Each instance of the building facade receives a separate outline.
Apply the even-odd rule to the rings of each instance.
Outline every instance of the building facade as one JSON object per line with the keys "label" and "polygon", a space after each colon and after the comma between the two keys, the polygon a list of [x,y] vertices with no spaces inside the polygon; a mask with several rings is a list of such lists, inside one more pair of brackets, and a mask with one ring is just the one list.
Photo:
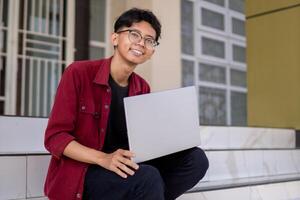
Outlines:
{"label": "building facade", "polygon": [[249,0],[247,3],[247,53],[247,63],[249,67],[248,76],[248,123],[252,126],[261,126],[300,129],[300,94],[299,89],[300,81],[299,77],[300,73],[300,59],[299,55],[300,49],[300,0],[273,1],[261,0]]}
{"label": "building facade", "polygon": [[246,46],[245,31],[244,0],[168,0],[164,1],[154,0],[139,1],[135,0],[76,0],[0,0],[0,51],[0,71],[0,113],[25,116],[48,116],[53,100],[56,88],[64,68],[74,60],[93,59],[110,56],[113,52],[110,42],[110,34],[113,30],[113,24],[117,16],[124,11],[132,7],[137,7],[150,9],[157,14],[162,24],[162,34],[161,43],[152,59],[138,68],[137,72],[143,76],[150,84],[153,91],[169,89],[192,85],[197,86],[199,97],[200,123],[212,125],[236,125],[243,126],[247,125],[247,70],[245,52]]}

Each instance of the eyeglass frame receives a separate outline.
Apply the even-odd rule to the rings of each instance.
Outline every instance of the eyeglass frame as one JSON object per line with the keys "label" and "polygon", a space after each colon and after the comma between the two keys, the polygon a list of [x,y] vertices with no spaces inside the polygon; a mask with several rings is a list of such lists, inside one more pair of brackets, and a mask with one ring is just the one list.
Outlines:
{"label": "eyeglass frame", "polygon": [[[143,40],[144,42],[145,47],[148,49],[146,43],[145,45],[145,40],[147,39],[151,39],[149,38],[153,39],[154,43],[155,42],[154,46],[151,45],[151,49],[149,50],[154,50],[156,46],[158,46],[160,43],[150,36],[151,37],[148,37],[142,36],[141,32],[137,30],[133,29],[124,29],[126,30],[121,30],[116,32],[117,34],[129,31],[128,38],[130,41],[130,42],[134,43],[138,43]],[[140,39],[141,38],[139,41],[135,42],[131,41],[130,36],[131,32],[135,32],[140,35]]]}

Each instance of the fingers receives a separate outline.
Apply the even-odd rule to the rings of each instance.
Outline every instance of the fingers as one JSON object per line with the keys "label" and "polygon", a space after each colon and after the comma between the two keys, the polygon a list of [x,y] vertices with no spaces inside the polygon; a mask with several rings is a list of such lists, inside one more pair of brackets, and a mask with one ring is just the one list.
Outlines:
{"label": "fingers", "polygon": [[118,166],[119,170],[120,169],[127,174],[132,175],[134,175],[135,172],[125,165],[121,163],[119,163]]}
{"label": "fingers", "polygon": [[110,166],[111,164],[110,170],[115,172],[117,174],[124,178],[127,178],[127,175],[134,175],[134,170],[137,170],[139,167],[136,163],[131,160],[132,157],[134,157],[134,153],[127,150],[119,149],[113,153],[112,152],[111,162]]}
{"label": "fingers", "polygon": [[116,151],[121,154],[125,157],[131,158],[135,156],[133,152],[127,150],[119,149]]}
{"label": "fingers", "polygon": [[110,170],[114,172],[123,178],[127,178],[127,173],[126,175],[123,171],[116,167],[114,167]]}
{"label": "fingers", "polygon": [[118,158],[120,159],[119,161],[126,165],[131,167],[132,168],[136,170],[138,169],[138,165],[130,159],[135,156],[133,152],[127,150],[119,149],[118,148],[117,153],[122,155]]}
{"label": "fingers", "polygon": [[119,161],[127,166],[128,166],[136,170],[140,167],[136,164],[136,163],[129,159],[124,157],[119,157]]}

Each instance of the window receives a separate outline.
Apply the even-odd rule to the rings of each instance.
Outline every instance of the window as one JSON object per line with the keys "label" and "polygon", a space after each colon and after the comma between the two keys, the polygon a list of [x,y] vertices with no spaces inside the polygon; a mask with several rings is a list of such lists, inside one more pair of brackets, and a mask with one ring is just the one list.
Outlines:
{"label": "window", "polygon": [[199,97],[200,123],[206,125],[237,125],[241,126],[247,124],[247,82],[246,77],[247,73],[246,58],[245,18],[244,13],[244,0],[181,0],[181,34],[182,38],[181,42],[182,58],[182,86],[197,85],[199,92]]}
{"label": "window", "polygon": [[230,19],[232,20],[232,33],[235,34],[242,36],[245,36],[245,21],[232,17],[234,18]]}
{"label": "window", "polygon": [[194,30],[193,6],[193,2],[189,1],[187,1],[181,4],[181,38],[183,42],[182,43],[181,48],[182,48],[181,51],[185,54],[193,55],[194,53],[194,33],[193,28]]}
{"label": "window", "polygon": [[202,47],[202,53],[203,55],[207,55],[220,58],[225,58],[225,44],[224,42],[209,38],[203,37],[202,38],[202,44],[201,49]]}
{"label": "window", "polygon": [[239,12],[243,14],[244,12],[245,14],[245,0],[229,0],[229,7],[231,10]]}
{"label": "window", "polygon": [[89,53],[89,58],[92,59],[99,59],[104,57],[105,56],[105,52],[106,42],[105,44],[106,38],[106,30],[105,26],[106,16],[106,0],[90,0],[90,29],[89,34],[90,32]]}
{"label": "window", "polygon": [[226,82],[226,68],[222,66],[213,65],[211,64],[199,63],[199,80],[203,81],[207,81],[207,82],[225,84]]}
{"label": "window", "polygon": [[201,13],[202,11],[201,17],[202,25],[211,27],[216,29],[223,30],[224,30],[225,24],[224,19],[224,15],[210,10],[205,8],[201,8]]}
{"label": "window", "polygon": [[7,34],[8,26],[7,28],[8,18],[8,0],[0,0],[0,114],[4,114],[5,94],[5,79],[7,56],[7,48],[6,44],[7,40]]}
{"label": "window", "polygon": [[194,84],[194,63],[192,61],[186,60],[183,59],[182,62],[182,66],[186,66],[182,68],[182,85],[185,86],[190,86]]}
{"label": "window", "polygon": [[204,0],[206,1],[223,7],[225,6],[225,0]]}

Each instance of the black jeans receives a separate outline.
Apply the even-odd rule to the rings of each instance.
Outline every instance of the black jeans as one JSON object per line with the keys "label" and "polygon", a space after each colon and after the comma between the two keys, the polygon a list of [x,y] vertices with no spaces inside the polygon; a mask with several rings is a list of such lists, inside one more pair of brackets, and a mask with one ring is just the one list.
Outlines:
{"label": "black jeans", "polygon": [[84,188],[84,200],[163,200],[171,200],[175,199],[191,188],[203,178],[208,168],[208,160],[203,150],[197,147],[186,150],[159,158],[144,162],[139,164],[139,168],[133,176],[129,176],[125,179],[116,174],[97,165],[90,165],[86,174]]}

